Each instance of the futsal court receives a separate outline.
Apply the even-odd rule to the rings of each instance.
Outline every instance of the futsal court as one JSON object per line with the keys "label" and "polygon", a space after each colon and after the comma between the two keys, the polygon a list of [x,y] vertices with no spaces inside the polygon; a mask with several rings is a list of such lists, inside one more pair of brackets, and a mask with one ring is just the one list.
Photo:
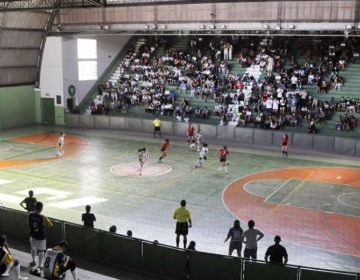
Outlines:
{"label": "futsal court", "polygon": [[[226,255],[229,244],[223,242],[235,219],[240,219],[242,228],[246,231],[248,219],[253,219],[265,236],[258,244],[258,258],[263,259],[267,247],[273,244],[274,235],[280,235],[289,255],[289,264],[354,272],[360,273],[360,178],[358,158],[319,154],[315,154],[310,151],[300,152],[289,146],[289,157],[284,158],[279,149],[265,150],[243,147],[236,143],[218,142],[208,139],[203,140],[209,144],[209,153],[203,168],[194,168],[200,153],[188,147],[185,130],[184,137],[163,136],[154,138],[152,134],[105,130],[66,129],[63,158],[56,157],[58,136],[63,128],[37,126],[1,132],[0,141],[0,202],[7,207],[22,210],[19,204],[32,188],[36,198],[44,203],[44,214],[53,218],[81,224],[81,215],[85,210],[85,205],[90,204],[96,217],[95,227],[107,231],[111,225],[117,225],[118,233],[124,234],[131,229],[134,237],[152,241],[157,240],[161,243],[175,246],[175,241],[173,212],[183,198],[187,200],[187,208],[191,211],[193,224],[187,239],[196,241],[197,250]],[[219,160],[215,153],[223,145],[227,145],[230,152],[228,174],[218,171]],[[143,169],[142,176],[139,175],[138,149],[148,147],[150,156]],[[169,155],[159,163],[160,147],[166,137],[170,139]]]}

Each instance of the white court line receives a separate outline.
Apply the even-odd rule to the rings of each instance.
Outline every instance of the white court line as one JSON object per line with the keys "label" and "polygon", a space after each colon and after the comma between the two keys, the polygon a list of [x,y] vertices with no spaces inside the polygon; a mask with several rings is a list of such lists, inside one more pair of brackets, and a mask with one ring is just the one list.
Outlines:
{"label": "white court line", "polygon": [[4,194],[2,193],[0,193],[1,201],[6,202],[15,203],[19,203],[21,202],[23,198],[17,196]]}
{"label": "white court line", "polygon": [[49,203],[48,205],[55,207],[66,209],[64,208],[70,208],[87,205],[87,204],[91,204],[92,205],[96,203],[107,201],[107,199],[100,198],[94,197],[83,197],[83,198],[68,200],[63,201],[54,203]]}
{"label": "white court line", "polygon": [[267,197],[264,201],[266,202],[273,196],[282,188],[294,178],[289,178],[289,179],[279,186],[279,188],[277,188],[274,192],[270,194],[271,195]]}
{"label": "white court line", "polygon": [[[342,201],[341,198],[345,195],[356,195],[356,193],[343,193],[337,196],[337,200],[339,203],[344,205],[345,206],[353,208],[360,209],[360,207],[354,206],[350,204],[348,204]],[[360,203],[359,204],[360,206]]]}
{"label": "white court line", "polygon": [[[58,190],[53,189],[49,188],[32,188],[33,191],[35,196],[41,194],[43,194],[52,195],[48,197],[47,196],[46,200],[56,200],[63,199],[72,194],[69,192]],[[15,192],[23,195],[25,195],[24,196],[28,194],[28,190],[23,190]]]}
{"label": "white court line", "polygon": [[8,180],[0,179],[0,185],[5,184],[12,183],[13,181]]}

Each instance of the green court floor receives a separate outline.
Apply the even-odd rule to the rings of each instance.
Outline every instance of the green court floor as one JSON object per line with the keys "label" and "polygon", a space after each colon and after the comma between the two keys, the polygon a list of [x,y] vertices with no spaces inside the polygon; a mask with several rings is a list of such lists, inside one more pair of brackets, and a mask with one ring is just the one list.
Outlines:
{"label": "green court floor", "polygon": [[[0,157],[4,164],[0,171],[0,200],[7,208],[22,209],[18,204],[32,188],[36,198],[44,203],[44,214],[50,217],[80,224],[85,205],[90,204],[96,217],[95,227],[107,231],[111,225],[117,225],[118,233],[125,234],[130,229],[135,237],[148,240],[157,240],[161,243],[175,245],[173,210],[179,206],[179,201],[185,198],[192,215],[193,225],[187,239],[196,241],[198,250],[218,254],[227,254],[228,244],[224,240],[236,217],[229,211],[223,197],[224,189],[242,177],[262,171],[285,168],[321,166],[348,167],[358,173],[360,164],[358,158],[307,153],[295,153],[290,146],[288,158],[283,158],[279,149],[271,150],[263,150],[246,147],[242,147],[237,143],[224,142],[220,143],[210,139],[203,139],[210,144],[208,158],[202,168],[193,168],[200,153],[188,148],[185,131],[183,138],[169,136],[171,144],[167,157],[159,164],[160,149],[163,139],[142,133],[119,131],[60,128],[38,126],[1,132]],[[301,183],[298,178],[287,180],[265,180],[252,182],[245,186],[246,191],[262,197],[266,201],[277,204],[290,204],[294,206],[333,212],[360,218],[360,195],[359,186],[336,184],[331,185],[320,182],[308,181]],[[282,243],[288,250],[290,264],[356,272],[360,272],[360,249],[357,242],[352,245],[357,254],[346,254],[322,248],[320,244],[305,246],[297,241],[283,239]],[[64,158],[56,159],[56,142],[51,146],[28,142],[17,142],[16,138],[41,133],[58,134],[62,129],[66,132]],[[219,163],[216,151],[226,143],[230,151],[228,174],[218,171]],[[136,170],[138,166],[138,149],[146,146],[151,154],[144,168],[144,176],[139,176]],[[66,154],[67,145],[77,145],[67,142],[74,135],[88,144],[80,153]],[[262,260],[267,247],[273,243],[273,235],[265,232],[264,240],[259,241],[258,258]],[[5,163],[18,159],[34,160],[39,162],[7,167]],[[241,220],[242,229],[247,229],[247,221]],[[298,218],[290,214],[284,220]],[[261,223],[255,226],[262,230]],[[358,236],[355,241],[359,242]]]}

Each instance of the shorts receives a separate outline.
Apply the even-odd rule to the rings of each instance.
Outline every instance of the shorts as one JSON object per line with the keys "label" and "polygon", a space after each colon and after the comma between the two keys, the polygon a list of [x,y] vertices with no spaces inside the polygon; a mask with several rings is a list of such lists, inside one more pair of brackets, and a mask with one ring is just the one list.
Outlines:
{"label": "shorts", "polygon": [[160,131],[160,127],[154,127],[154,131],[157,132],[155,131]]}
{"label": "shorts", "polygon": [[2,263],[0,265],[0,275],[4,273],[6,271],[7,267],[8,266]]}
{"label": "shorts", "polygon": [[42,240],[39,240],[32,237],[30,237],[30,240],[31,248],[41,251],[45,251],[46,249],[46,239]]}
{"label": "shorts", "polygon": [[241,252],[242,248],[242,241],[231,241],[229,247],[230,250],[237,250]]}
{"label": "shorts", "polygon": [[176,224],[176,228],[175,233],[178,235],[187,235],[188,233],[188,223],[186,222],[177,222]]}
{"label": "shorts", "polygon": [[252,258],[253,259],[257,259],[257,248],[245,248],[244,251],[244,258],[248,258],[248,259]]}
{"label": "shorts", "polygon": [[220,162],[226,162],[226,157],[220,157]]}
{"label": "shorts", "polygon": [[161,148],[161,152],[165,152],[166,150],[166,148]]}

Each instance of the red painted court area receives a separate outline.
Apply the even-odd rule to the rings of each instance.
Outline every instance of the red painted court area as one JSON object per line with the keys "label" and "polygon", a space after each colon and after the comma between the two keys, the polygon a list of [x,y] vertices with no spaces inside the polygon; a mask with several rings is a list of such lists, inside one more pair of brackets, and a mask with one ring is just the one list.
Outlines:
{"label": "red painted court area", "polygon": [[[24,158],[15,158],[7,160],[0,159],[0,168],[12,167],[40,163],[59,159],[56,157],[57,145],[57,141],[60,135],[56,133],[38,133],[34,134],[8,139],[9,141],[40,145],[48,147],[54,147],[53,155],[45,158],[36,158],[32,159]],[[66,135],[65,138],[64,153],[63,157],[68,157],[72,155],[77,154],[85,150],[89,145],[87,141],[81,137],[76,136],[72,135]]]}
{"label": "red painted court area", "polygon": [[320,167],[306,167],[304,168],[294,168],[265,171],[246,176],[229,185],[225,190],[223,194],[224,201],[229,210],[242,221],[246,222],[251,219],[255,220],[256,227],[269,234],[275,235],[278,234],[282,236],[282,239],[302,245],[356,256],[360,256],[360,215],[347,215],[338,213],[334,213],[275,203],[265,201],[266,198],[249,193],[243,188],[247,183],[259,180],[269,180],[278,179],[287,180],[292,178],[336,184],[342,184],[356,187],[360,187],[360,179],[359,170],[350,168]]}

